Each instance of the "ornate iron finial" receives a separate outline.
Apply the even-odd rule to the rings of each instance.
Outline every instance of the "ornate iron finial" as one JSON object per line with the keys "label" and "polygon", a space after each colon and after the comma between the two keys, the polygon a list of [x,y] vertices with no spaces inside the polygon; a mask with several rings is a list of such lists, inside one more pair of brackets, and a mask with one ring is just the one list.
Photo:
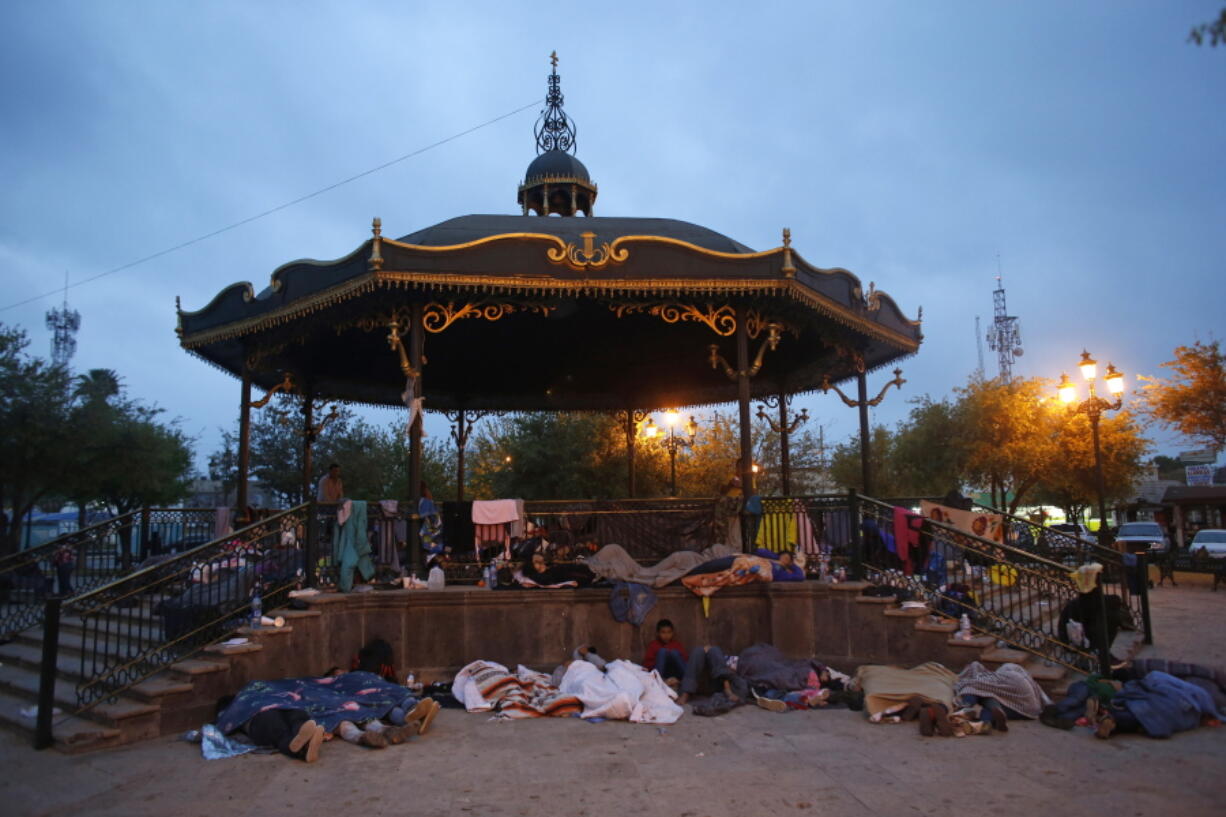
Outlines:
{"label": "ornate iron finial", "polygon": [[790,248],[792,239],[791,238],[791,232],[790,228],[784,227],[782,233],[783,246],[786,248]]}
{"label": "ornate iron finial", "polygon": [[795,276],[796,270],[793,262],[791,246],[792,241],[790,228],[784,227],[782,233],[784,255],[783,264],[781,271],[786,278],[791,278]]}
{"label": "ornate iron finial", "polygon": [[551,55],[550,60],[553,68],[548,78],[548,89],[545,108],[538,119],[535,130],[538,154],[553,150],[560,150],[574,154],[576,142],[576,131],[573,121],[569,120],[562,108],[564,99],[560,89],[560,78],[556,70],[558,59],[555,51]]}
{"label": "ornate iron finial", "polygon": [[176,312],[182,312],[181,305],[180,296],[176,295],[175,298],[175,302]]}
{"label": "ornate iron finial", "polygon": [[381,237],[381,218],[376,216],[372,221],[372,235],[377,238]]}

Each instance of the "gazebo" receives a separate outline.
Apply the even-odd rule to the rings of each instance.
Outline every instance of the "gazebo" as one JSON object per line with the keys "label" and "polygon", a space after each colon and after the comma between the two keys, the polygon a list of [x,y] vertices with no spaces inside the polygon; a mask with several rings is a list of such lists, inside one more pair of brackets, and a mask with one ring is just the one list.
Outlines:
{"label": "gazebo", "polygon": [[[598,189],[575,154],[575,127],[564,111],[555,56],[544,109],[535,128],[537,154],[518,189],[519,215],[468,215],[450,219],[395,239],[383,236],[380,218],[373,219],[372,235],[346,256],[333,261],[294,261],[277,268],[261,292],[248,282],[230,284],[199,311],[178,311],[178,334],[183,348],[241,379],[239,486],[246,492],[251,389],[298,392],[304,400],[305,484],[309,492],[313,405],[320,400],[398,406],[409,410],[411,504],[417,507],[421,462],[421,410],[447,412],[464,427],[465,411],[623,411],[632,463],[636,411],[735,402],[739,408],[741,480],[751,486],[750,399],[807,392],[856,378],[863,396],[865,374],[916,352],[922,340],[920,321],[907,318],[892,298],[843,269],[813,267],[793,248],[789,230],[782,229],[782,245],[760,252],[709,229],[673,219],[593,216]],[[415,565],[421,549],[409,542]]]}

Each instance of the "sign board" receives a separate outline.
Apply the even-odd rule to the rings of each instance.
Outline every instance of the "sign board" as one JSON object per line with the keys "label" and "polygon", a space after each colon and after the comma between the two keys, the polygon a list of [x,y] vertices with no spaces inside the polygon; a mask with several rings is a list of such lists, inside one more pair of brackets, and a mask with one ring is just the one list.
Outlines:
{"label": "sign board", "polygon": [[1214,468],[1210,465],[1190,465],[1185,467],[1187,486],[1210,486],[1213,482],[1213,474]]}
{"label": "sign board", "polygon": [[1212,464],[1216,462],[1217,454],[1215,450],[1211,449],[1204,449],[1195,451],[1181,452],[1179,456],[1179,460],[1186,465],[1195,464]]}

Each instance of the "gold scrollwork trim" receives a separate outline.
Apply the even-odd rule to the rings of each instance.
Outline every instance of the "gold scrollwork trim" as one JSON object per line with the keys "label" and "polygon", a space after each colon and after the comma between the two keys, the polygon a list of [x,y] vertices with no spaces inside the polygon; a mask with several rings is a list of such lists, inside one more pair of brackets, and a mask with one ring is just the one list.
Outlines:
{"label": "gold scrollwork trim", "polygon": [[443,332],[458,320],[469,318],[477,318],[494,322],[515,311],[515,307],[507,303],[492,303],[484,302],[456,304],[454,301],[444,304],[433,302],[426,305],[423,312],[423,328],[430,333],[437,334]]}
{"label": "gold scrollwork trim", "polygon": [[564,264],[574,271],[585,271],[598,270],[608,266],[622,264],[629,256],[629,251],[625,249],[614,249],[607,241],[595,246],[595,233],[588,231],[581,233],[582,244],[581,248],[573,242],[568,243],[562,250],[552,248],[547,251],[547,257],[553,264]]}
{"label": "gold scrollwork trim", "polygon": [[670,324],[690,321],[702,323],[720,336],[727,337],[735,333],[737,325],[735,312],[731,306],[726,305],[716,306],[709,302],[703,307],[685,303],[668,302],[652,304],[648,303],[611,304],[610,308],[619,319],[628,314],[643,313],[657,317]]}

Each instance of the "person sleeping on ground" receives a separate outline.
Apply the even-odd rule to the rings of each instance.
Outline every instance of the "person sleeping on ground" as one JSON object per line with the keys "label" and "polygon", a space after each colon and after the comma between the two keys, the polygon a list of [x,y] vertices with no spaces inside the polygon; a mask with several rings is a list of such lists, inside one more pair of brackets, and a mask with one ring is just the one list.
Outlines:
{"label": "person sleeping on ground", "polygon": [[540,588],[549,589],[586,587],[591,585],[596,577],[586,565],[579,563],[549,565],[543,552],[537,551],[532,553],[531,559],[523,565],[519,578],[520,584],[527,588]]}

